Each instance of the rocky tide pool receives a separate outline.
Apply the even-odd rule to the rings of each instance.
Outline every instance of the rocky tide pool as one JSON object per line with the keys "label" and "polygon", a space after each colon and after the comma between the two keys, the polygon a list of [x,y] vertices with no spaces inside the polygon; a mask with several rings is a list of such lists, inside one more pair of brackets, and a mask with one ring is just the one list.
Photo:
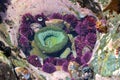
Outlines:
{"label": "rocky tide pool", "polygon": [[[106,1],[102,0],[44,0],[0,0],[0,80],[120,80],[120,24],[119,5],[118,7],[119,0],[115,2],[111,0]],[[113,5],[113,8],[109,7]]]}

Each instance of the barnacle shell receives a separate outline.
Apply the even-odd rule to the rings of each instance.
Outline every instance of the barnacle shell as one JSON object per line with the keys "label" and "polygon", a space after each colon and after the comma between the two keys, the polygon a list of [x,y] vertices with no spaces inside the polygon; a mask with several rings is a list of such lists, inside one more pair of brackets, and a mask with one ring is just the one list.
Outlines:
{"label": "barnacle shell", "polygon": [[[15,70],[16,73],[19,78],[22,78],[24,80],[28,80],[30,78],[30,74],[28,70],[26,68],[20,67],[16,67]],[[20,76],[21,76],[22,77],[20,77]]]}

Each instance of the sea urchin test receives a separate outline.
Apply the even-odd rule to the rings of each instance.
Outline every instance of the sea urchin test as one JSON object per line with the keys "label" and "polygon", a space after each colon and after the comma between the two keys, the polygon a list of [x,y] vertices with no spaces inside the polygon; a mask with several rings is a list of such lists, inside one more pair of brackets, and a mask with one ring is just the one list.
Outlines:
{"label": "sea urchin test", "polygon": [[35,35],[35,42],[40,50],[41,50],[45,53],[54,53],[61,50],[67,43],[68,41],[68,37],[66,33],[61,29],[55,26],[56,27],[50,26],[49,27],[45,27],[38,31]]}

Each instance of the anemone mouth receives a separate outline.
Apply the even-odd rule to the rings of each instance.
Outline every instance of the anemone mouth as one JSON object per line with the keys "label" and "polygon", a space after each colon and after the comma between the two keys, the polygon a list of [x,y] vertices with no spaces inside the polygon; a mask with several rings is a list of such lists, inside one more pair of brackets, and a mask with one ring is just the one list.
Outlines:
{"label": "anemone mouth", "polygon": [[40,50],[41,50],[45,53],[54,53],[61,50],[63,48],[65,48],[63,47],[67,44],[68,40],[68,37],[66,33],[61,29],[57,27],[53,26],[50,26],[43,28],[36,33],[35,36],[35,42]]}

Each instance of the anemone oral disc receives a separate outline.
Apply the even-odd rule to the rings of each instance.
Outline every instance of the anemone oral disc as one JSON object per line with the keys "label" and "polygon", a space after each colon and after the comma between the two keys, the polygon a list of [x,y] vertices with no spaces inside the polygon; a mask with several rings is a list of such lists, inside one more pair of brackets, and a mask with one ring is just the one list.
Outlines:
{"label": "anemone oral disc", "polygon": [[50,26],[48,27],[43,28],[36,33],[35,37],[35,41],[37,44],[38,48],[42,50],[43,51],[45,51],[45,53],[54,53],[58,51],[59,51],[64,48],[64,47],[67,43],[68,41],[68,37],[66,33],[61,29],[55,26],[55,27]]}

